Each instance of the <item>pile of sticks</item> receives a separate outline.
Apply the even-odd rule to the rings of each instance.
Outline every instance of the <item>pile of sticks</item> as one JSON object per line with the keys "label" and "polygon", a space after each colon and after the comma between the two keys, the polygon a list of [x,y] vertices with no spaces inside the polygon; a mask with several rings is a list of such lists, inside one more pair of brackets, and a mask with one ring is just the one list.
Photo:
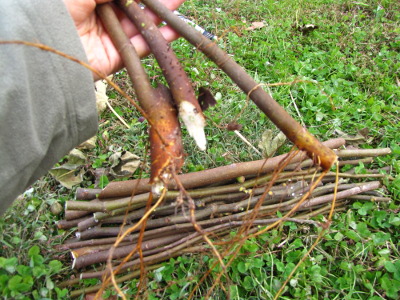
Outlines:
{"label": "pile of sticks", "polygon": [[[290,153],[269,159],[235,164],[178,176],[183,187],[172,180],[161,205],[146,218],[145,229],[141,234],[141,227],[136,225],[149,209],[149,201],[153,204],[159,199],[150,197],[151,186],[146,179],[110,183],[104,190],[81,189],[77,191],[77,199],[65,202],[65,220],[58,221],[58,227],[64,229],[75,228],[76,238],[70,239],[60,246],[60,250],[69,250],[73,258],[71,267],[81,272],[77,278],[60,284],[62,286],[76,285],[82,278],[102,278],[107,272],[105,262],[110,261],[117,265],[129,254],[134,253],[119,269],[120,273],[129,272],[118,280],[122,281],[139,275],[137,270],[140,264],[139,255],[136,249],[140,237],[144,263],[152,270],[159,263],[183,254],[211,250],[202,237],[206,235],[213,239],[222,238],[235,228],[248,226],[247,235],[260,227],[277,221],[277,212],[284,214],[292,209],[309,190],[319,171],[312,167],[313,162],[301,153]],[[336,200],[336,210],[346,209],[345,205],[350,201],[380,201],[387,202],[391,199],[376,191],[382,186],[377,179],[387,176],[383,170],[370,170],[366,173],[357,175],[352,167],[349,171],[343,173],[329,172],[307,198],[286,221],[322,226],[311,217],[329,213],[334,196]],[[339,159],[339,166],[348,165],[357,166],[361,163],[367,165],[373,161],[373,157],[390,154],[390,149],[354,149],[350,150],[334,150]],[[345,141],[340,138],[324,142],[327,147],[336,149],[344,145]],[[126,236],[120,239],[118,247],[113,247],[117,239],[127,232]],[[333,193],[337,184],[337,194]],[[201,233],[195,226],[201,227]],[[72,292],[80,294],[81,290]],[[100,289],[93,286],[92,290]],[[375,181],[365,181],[371,178]]]}

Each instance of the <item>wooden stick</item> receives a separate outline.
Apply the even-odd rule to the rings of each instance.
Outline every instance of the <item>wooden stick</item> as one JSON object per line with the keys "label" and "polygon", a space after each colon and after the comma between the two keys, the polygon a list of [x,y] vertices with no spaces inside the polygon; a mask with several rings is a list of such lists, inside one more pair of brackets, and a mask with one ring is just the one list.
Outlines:
{"label": "wooden stick", "polygon": [[[244,162],[202,171],[179,175],[178,178],[186,189],[190,189],[211,184],[217,182],[234,179],[240,176],[245,176],[259,174],[264,174],[270,172],[283,160],[287,157],[287,154],[283,154],[272,158],[259,160],[250,162]],[[151,190],[148,179],[137,179],[135,180],[131,180],[116,182],[112,182],[104,188],[102,192],[99,194],[99,198],[104,199],[115,197],[125,197],[129,196],[133,193],[138,194]],[[345,144],[345,140],[341,138],[325,141],[323,144],[332,149],[339,148]],[[300,153],[292,158],[291,163],[295,163],[303,160],[307,156],[303,153]],[[175,184],[171,182],[168,186],[170,190],[177,188]]]}

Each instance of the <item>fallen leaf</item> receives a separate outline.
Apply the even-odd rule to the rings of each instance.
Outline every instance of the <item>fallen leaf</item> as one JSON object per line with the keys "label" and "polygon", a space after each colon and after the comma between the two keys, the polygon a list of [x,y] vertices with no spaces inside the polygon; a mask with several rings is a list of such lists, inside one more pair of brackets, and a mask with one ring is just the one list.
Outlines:
{"label": "fallen leaf", "polygon": [[83,180],[83,176],[85,172],[83,166],[86,161],[86,157],[83,152],[77,149],[73,149],[68,156],[67,162],[60,166],[52,168],[49,172],[60,184],[69,189],[76,185],[80,184]]}
{"label": "fallen leaf", "polygon": [[95,148],[96,147],[97,137],[98,136],[93,136],[93,137],[80,144],[77,148],[85,150],[90,150]]}
{"label": "fallen leaf", "polygon": [[263,28],[266,24],[265,25],[264,21],[260,22],[254,22],[250,23],[253,25],[245,29],[248,30],[253,30]]}
{"label": "fallen leaf", "polygon": [[214,97],[210,91],[210,90],[204,87],[200,87],[199,90],[198,101],[201,108],[204,112],[207,109],[211,106],[215,106],[217,103]]}
{"label": "fallen leaf", "polygon": [[363,128],[355,135],[350,135],[338,129],[335,130],[339,137],[343,138],[346,140],[346,144],[356,146],[358,146],[365,143],[369,143],[367,139],[368,133],[369,133],[369,129],[367,128]]}
{"label": "fallen leaf", "polygon": [[243,126],[242,125],[237,123],[238,122],[231,121],[233,122],[228,123],[226,127],[226,129],[230,131],[241,130]]}
{"label": "fallen leaf", "polygon": [[111,165],[110,170],[110,174],[116,178],[119,178],[128,177],[132,175],[140,165],[140,158],[136,155],[128,151],[123,151],[125,152],[117,152],[111,155],[109,159],[109,161]]}
{"label": "fallen leaf", "polygon": [[367,127],[364,128],[359,130],[358,133],[365,137],[366,138],[368,136],[370,129]]}
{"label": "fallen leaf", "polygon": [[277,150],[283,145],[286,140],[286,136],[281,132],[279,133],[274,137],[273,131],[271,130],[266,130],[262,135],[261,141],[260,142],[258,146],[263,152],[263,154],[267,157],[272,157]]}
{"label": "fallen leaf", "polygon": [[69,189],[72,189],[73,186],[76,185],[80,184],[83,180],[83,176],[85,172],[85,170],[79,167],[81,166],[77,165],[68,165],[64,164],[63,166],[57,167],[54,168],[49,171],[50,173],[60,184]]}
{"label": "fallen leaf", "polygon": [[[100,114],[106,109],[107,105],[108,97],[106,93],[107,85],[108,85],[106,80],[100,80],[95,83],[95,85],[96,105],[98,113],[99,114]],[[112,75],[108,76],[110,77],[106,77],[110,80],[112,79]]]}
{"label": "fallen leaf", "polygon": [[81,165],[85,163],[86,159],[86,157],[83,152],[75,148],[76,149],[71,150],[69,154],[68,155],[68,164],[71,165]]}
{"label": "fallen leaf", "polygon": [[50,207],[51,214],[56,216],[61,214],[64,210],[63,206],[58,202],[54,202]]}

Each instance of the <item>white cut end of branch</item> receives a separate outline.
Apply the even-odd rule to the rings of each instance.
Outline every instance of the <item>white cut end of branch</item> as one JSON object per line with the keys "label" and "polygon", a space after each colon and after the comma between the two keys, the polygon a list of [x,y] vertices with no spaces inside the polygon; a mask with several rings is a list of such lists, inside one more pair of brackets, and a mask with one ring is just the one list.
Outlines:
{"label": "white cut end of branch", "polygon": [[71,254],[73,259],[71,269],[74,269],[75,267],[76,261],[76,257],[74,253],[73,252],[72,250]]}
{"label": "white cut end of branch", "polygon": [[152,193],[157,196],[160,196],[162,191],[163,191],[164,187],[164,183],[161,181],[159,181],[155,183],[152,186]]}
{"label": "white cut end of branch", "polygon": [[194,105],[187,101],[182,101],[179,107],[179,114],[183,121],[188,131],[190,136],[194,139],[197,145],[202,151],[206,150],[206,145],[207,143],[204,131],[205,124],[205,120],[203,115],[198,111]]}
{"label": "white cut end of branch", "polygon": [[79,241],[81,237],[81,233],[80,232],[76,232],[76,237]]}

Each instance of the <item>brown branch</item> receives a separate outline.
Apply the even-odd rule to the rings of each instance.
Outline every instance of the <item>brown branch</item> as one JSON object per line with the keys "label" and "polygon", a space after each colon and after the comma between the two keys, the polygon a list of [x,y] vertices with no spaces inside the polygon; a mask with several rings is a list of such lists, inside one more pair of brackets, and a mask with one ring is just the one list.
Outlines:
{"label": "brown branch", "polygon": [[[178,175],[179,180],[182,182],[183,186],[187,189],[209,185],[218,182],[235,179],[240,176],[245,176],[259,174],[264,174],[270,172],[283,160],[287,157],[287,154],[283,154],[272,158],[248,162],[239,163],[221,167],[186,174]],[[131,180],[116,182],[112,182],[104,188],[98,197],[103,199],[117,197],[124,197],[129,196],[134,192],[138,194],[151,190],[148,179],[141,179],[139,180]],[[325,142],[323,144],[332,149],[338,148],[344,145],[345,140],[341,138],[337,139],[333,139]],[[302,152],[292,158],[291,163],[302,161],[306,157]],[[175,183],[171,183],[167,186],[171,189],[176,189]]]}
{"label": "brown branch", "polygon": [[90,202],[80,201],[66,201],[65,206],[65,210],[82,210],[94,212],[108,212],[120,208],[128,206],[135,208],[143,207],[149,197],[149,192],[144,194],[140,194],[133,197],[127,197],[116,200],[108,201],[94,201]]}
{"label": "brown branch", "polygon": [[[80,256],[74,258],[72,268],[79,269],[87,266],[93,264],[105,262],[109,259],[111,253],[109,248],[107,250]],[[181,239],[185,234],[178,234],[174,235],[161,237],[155,239],[142,242],[141,249],[149,249],[158,248],[172,243],[176,241]],[[133,251],[137,246],[137,244],[132,244],[128,245],[115,248],[112,252],[112,259],[115,259],[124,257]]]}
{"label": "brown branch", "polygon": [[340,150],[336,151],[336,153],[339,157],[343,158],[356,157],[371,157],[382,156],[391,154],[391,149],[389,148],[381,148],[379,149],[354,149]]}
{"label": "brown branch", "polygon": [[[73,241],[69,240],[65,243],[61,245],[57,245],[57,248],[62,251],[67,250],[77,249],[79,248],[95,246],[102,245],[109,245],[109,247],[111,247],[113,243],[114,245],[116,238],[114,237],[110,237],[112,238],[95,239],[80,241]],[[128,242],[133,242],[136,238],[135,236],[131,235],[124,238],[123,242],[127,241]]]}
{"label": "brown branch", "polygon": [[[78,248],[71,250],[71,254],[74,259],[86,255],[98,253],[104,250],[108,250],[111,248],[112,244],[101,244],[99,245],[95,245],[83,247]],[[130,241],[120,242],[120,246],[127,246],[132,244]]]}
{"label": "brown branch", "polygon": [[[249,197],[246,193],[240,190],[252,188],[256,185],[262,185],[265,179],[270,178],[268,177],[259,178],[242,183],[223,186],[212,188],[208,188],[188,191],[188,194],[193,198],[199,198],[195,201],[196,207],[203,207],[207,203],[219,201],[228,202],[234,202]],[[126,209],[118,209],[118,213],[113,213],[113,215],[105,213],[95,213],[93,217],[85,219],[78,223],[78,230],[83,231],[89,228],[103,224],[128,222],[128,223],[140,218],[144,214],[145,210],[144,208],[136,209],[126,215]],[[302,187],[308,184],[305,182],[300,181],[290,184],[286,184],[278,186],[274,186],[271,188],[267,197],[267,201],[270,202],[277,199],[282,200],[292,194],[304,188]],[[153,217],[168,215],[174,212],[177,209],[169,204],[167,205],[161,206],[153,213]],[[251,195],[254,196],[262,194],[266,187],[262,187],[251,190]],[[176,198],[177,193],[173,192],[169,192],[167,197],[171,199]]]}
{"label": "brown branch", "polygon": [[78,226],[79,223],[84,221],[87,219],[85,216],[83,217],[71,220],[61,220],[57,222],[57,227],[60,229],[69,229]]}
{"label": "brown branch", "polygon": [[[343,191],[339,192],[336,194],[336,198],[337,200],[342,199],[371,190],[377,189],[381,186],[380,182],[376,181],[374,181]],[[299,207],[299,211],[300,210],[306,209],[312,206],[317,205],[324,203],[333,201],[335,195],[334,194],[329,194],[331,195],[327,195],[315,198],[311,198],[307,201],[306,201]],[[295,205],[288,207],[290,208],[294,206]]]}
{"label": "brown branch", "polygon": [[96,198],[97,196],[101,191],[101,189],[92,189],[82,188],[78,188],[75,195],[76,199],[81,200],[91,200]]}
{"label": "brown branch", "polygon": [[361,200],[375,202],[391,202],[392,200],[392,198],[388,197],[383,197],[367,195],[351,195],[353,196],[349,196],[348,199],[355,200]]}

